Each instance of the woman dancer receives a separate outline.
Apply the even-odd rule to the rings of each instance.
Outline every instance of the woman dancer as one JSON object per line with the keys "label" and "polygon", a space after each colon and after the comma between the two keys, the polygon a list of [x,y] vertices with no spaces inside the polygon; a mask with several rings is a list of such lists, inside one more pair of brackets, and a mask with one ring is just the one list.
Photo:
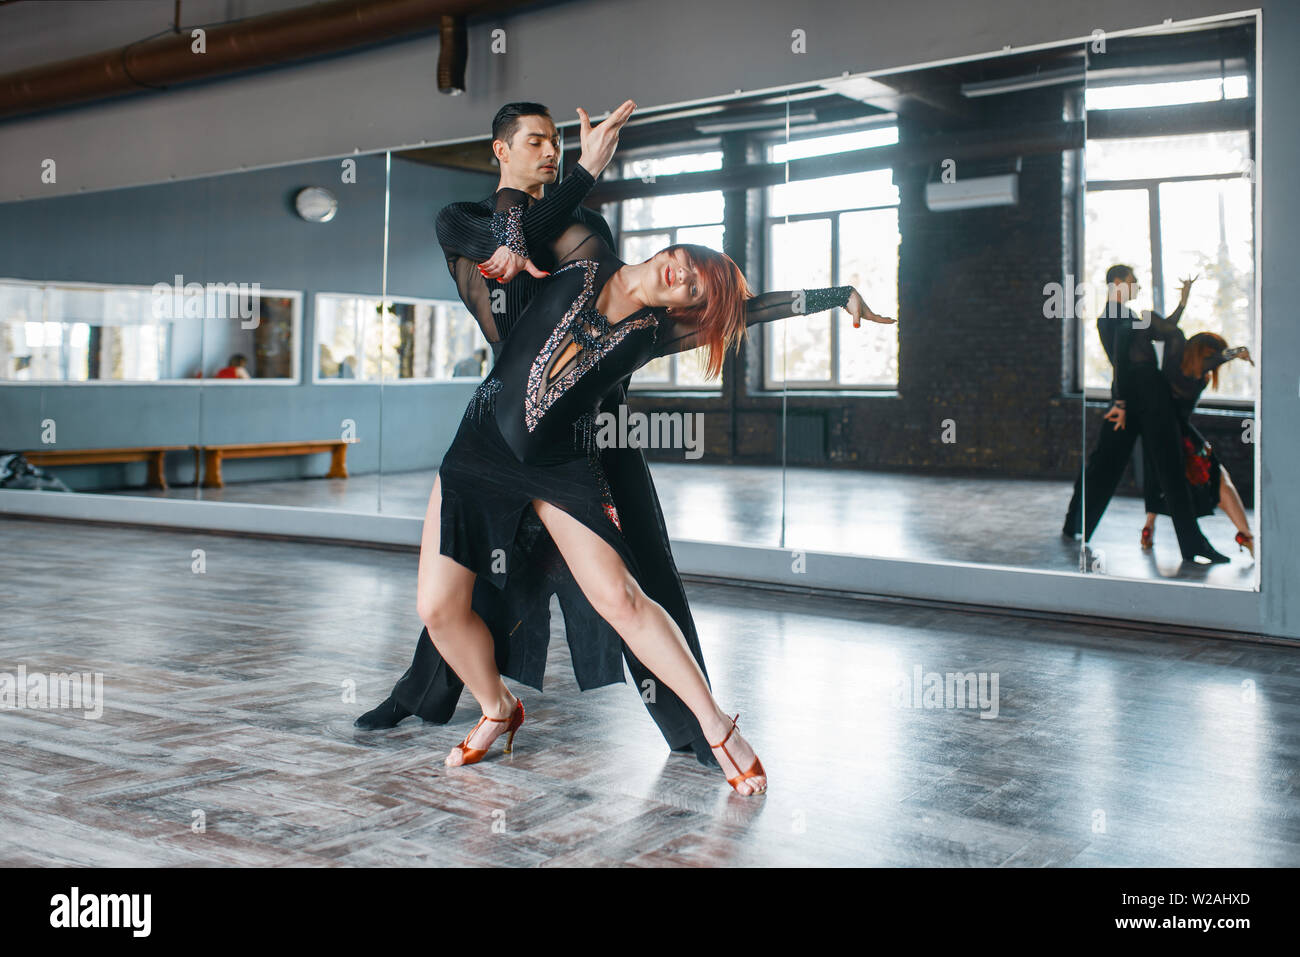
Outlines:
{"label": "woman dancer", "polygon": [[[1217,389],[1220,366],[1239,356],[1254,364],[1246,347],[1229,348],[1225,338],[1210,332],[1197,333],[1189,339],[1175,323],[1165,331],[1162,371],[1171,389],[1185,453],[1185,475],[1197,518],[1212,514],[1217,506],[1222,508],[1238,530],[1234,540],[1254,556],[1254,540],[1240,495],[1212,446],[1191,423],[1190,417],[1207,385]],[[1159,486],[1144,448],[1144,496],[1147,513],[1140,540],[1144,551],[1152,548],[1156,513],[1170,514],[1167,501]],[[1184,281],[1184,301],[1196,277]]]}
{"label": "woman dancer", "polygon": [[[595,412],[604,396],[644,364],[660,356],[707,345],[710,374],[719,371],[727,346],[738,345],[747,325],[840,305],[860,320],[894,321],[874,314],[851,287],[752,298],[737,267],[725,256],[699,246],[672,246],[639,265],[624,265],[588,225],[573,225],[551,244],[557,266],[513,327],[494,368],[475,393],[434,483],[420,556],[419,611],[438,650],[480,703],[484,716],[446,759],[448,766],[477,762],[500,733],[509,732],[507,751],[525,714],[500,677],[539,667],[536,642],[515,640],[510,620],[484,621],[470,605],[476,576],[485,576],[501,588],[531,590],[561,562],[570,570],[587,602],[658,681],[680,696],[700,724],[733,789],[745,796],[766,788],[762,764],[718,705],[673,619],[640,589],[634,552],[628,547],[595,450]],[[586,689],[578,662],[597,664],[604,674],[619,659],[619,648],[573,629],[566,609],[566,626],[580,686]],[[520,523],[534,509],[558,551],[558,556],[537,555],[521,567],[532,546]],[[498,209],[507,230],[518,217],[511,207]]]}

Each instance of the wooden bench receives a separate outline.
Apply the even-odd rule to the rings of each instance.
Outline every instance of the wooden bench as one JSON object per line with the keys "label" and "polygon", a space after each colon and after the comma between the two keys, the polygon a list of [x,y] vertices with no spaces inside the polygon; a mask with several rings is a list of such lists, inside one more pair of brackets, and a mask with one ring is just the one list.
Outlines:
{"label": "wooden bench", "polygon": [[[189,449],[193,446],[177,445],[173,446],[154,446],[67,450],[61,449],[47,449],[23,451],[23,456],[32,466],[45,467],[53,466],[141,462],[147,463],[146,487],[168,489],[163,468],[165,452]],[[198,473],[199,458],[196,452],[195,458],[196,482]]]}
{"label": "wooden bench", "polygon": [[329,451],[332,456],[330,468],[325,477],[334,478],[347,478],[346,453],[349,442],[339,439],[326,440],[287,441],[193,446],[197,456],[200,451],[203,457],[203,475],[202,488],[224,488],[221,468],[223,459],[270,457],[315,454]]}

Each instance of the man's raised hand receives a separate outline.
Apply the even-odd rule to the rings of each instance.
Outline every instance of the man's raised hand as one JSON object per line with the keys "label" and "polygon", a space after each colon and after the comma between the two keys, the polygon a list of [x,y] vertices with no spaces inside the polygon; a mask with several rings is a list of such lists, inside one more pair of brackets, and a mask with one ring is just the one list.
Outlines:
{"label": "man's raised hand", "polygon": [[594,177],[599,177],[612,158],[617,147],[619,132],[637,106],[630,98],[610,114],[604,121],[593,127],[586,111],[580,107],[576,109],[580,119],[580,156],[578,162]]}

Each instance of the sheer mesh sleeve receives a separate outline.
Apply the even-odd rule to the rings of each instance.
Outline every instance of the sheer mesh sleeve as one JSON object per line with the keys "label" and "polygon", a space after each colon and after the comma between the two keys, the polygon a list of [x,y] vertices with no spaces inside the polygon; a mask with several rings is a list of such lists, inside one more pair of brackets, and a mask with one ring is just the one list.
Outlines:
{"label": "sheer mesh sleeve", "polygon": [[608,246],[610,250],[616,250],[616,245],[611,230],[603,216],[591,209],[579,205],[575,213],[576,217],[595,231]]}
{"label": "sheer mesh sleeve", "polygon": [[[489,284],[476,267],[503,245],[528,258],[530,247],[540,247],[553,240],[573,219],[576,210],[596,181],[584,167],[576,163],[572,171],[559,186],[540,201],[519,190],[506,188],[498,191],[492,204],[477,202],[454,203],[443,208],[437,217],[436,232],[461,299],[474,316],[488,342],[495,343],[504,339],[504,332],[492,307],[495,302],[501,314],[514,314],[506,305],[511,296],[509,285]],[[493,296],[498,289],[506,291],[505,295]]]}
{"label": "sheer mesh sleeve", "polygon": [[1151,320],[1150,328],[1152,337],[1165,340],[1182,335],[1178,323],[1184,310],[1184,305],[1180,304],[1178,308],[1166,318],[1153,311],[1150,312]]}
{"label": "sheer mesh sleeve", "polygon": [[437,237],[449,257],[453,254],[470,258],[476,263],[486,261],[502,244],[527,257],[529,246],[550,241],[572,220],[575,211],[594,185],[595,180],[584,167],[576,163],[571,173],[543,199],[539,200],[520,190],[505,188],[496,192],[495,209],[489,210],[481,203],[455,203],[444,207],[437,219]]}
{"label": "sheer mesh sleeve", "polygon": [[1155,366],[1156,357],[1152,342],[1158,338],[1179,348],[1185,338],[1178,324],[1184,308],[1181,304],[1167,319],[1152,311],[1148,311],[1149,321],[1145,326],[1138,325],[1138,319],[1128,310],[1115,324],[1115,346],[1112,354],[1115,370],[1112,388],[1112,399],[1126,400],[1131,398],[1132,374],[1136,365]]}
{"label": "sheer mesh sleeve", "polygon": [[[853,289],[852,285],[812,289],[776,291],[765,293],[747,300],[745,305],[746,313],[745,323],[747,328],[758,324],[799,315],[815,315],[835,306],[846,307]],[[674,321],[671,315],[663,315],[661,310],[660,332],[655,355],[660,356],[687,351],[701,346],[693,323]]]}
{"label": "sheer mesh sleeve", "polygon": [[603,264],[616,259],[610,245],[599,230],[589,221],[571,222],[550,244],[550,250],[557,268],[582,260],[588,260]]}

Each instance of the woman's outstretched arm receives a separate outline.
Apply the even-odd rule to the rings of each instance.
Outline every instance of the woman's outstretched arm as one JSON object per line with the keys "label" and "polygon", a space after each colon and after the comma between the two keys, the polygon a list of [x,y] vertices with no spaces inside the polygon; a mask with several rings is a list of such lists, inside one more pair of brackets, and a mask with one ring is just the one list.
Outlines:
{"label": "woman's outstretched arm", "polygon": [[[746,301],[746,327],[785,318],[803,315],[815,315],[833,307],[843,307],[855,318],[855,325],[863,318],[881,322],[892,323],[893,319],[878,316],[867,307],[860,294],[851,285],[810,289],[775,291],[762,294]],[[660,318],[667,320],[665,329],[662,322],[656,355],[666,355],[688,351],[701,346],[696,329],[689,323],[671,321],[671,316],[664,316]]]}

